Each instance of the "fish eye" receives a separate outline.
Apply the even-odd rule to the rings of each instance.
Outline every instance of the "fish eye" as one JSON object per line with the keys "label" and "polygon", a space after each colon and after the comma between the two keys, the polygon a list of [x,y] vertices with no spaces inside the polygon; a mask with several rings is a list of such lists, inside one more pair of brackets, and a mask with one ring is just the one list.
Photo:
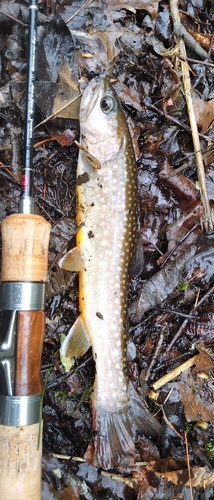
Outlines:
{"label": "fish eye", "polygon": [[100,106],[102,111],[107,114],[108,113],[115,110],[117,106],[115,99],[114,99],[110,96],[105,96],[107,97],[103,97],[100,102]]}

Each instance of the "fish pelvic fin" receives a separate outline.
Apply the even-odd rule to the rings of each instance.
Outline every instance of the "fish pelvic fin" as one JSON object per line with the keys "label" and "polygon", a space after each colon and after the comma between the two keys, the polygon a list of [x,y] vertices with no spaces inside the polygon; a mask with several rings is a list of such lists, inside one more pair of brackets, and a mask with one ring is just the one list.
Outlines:
{"label": "fish pelvic fin", "polygon": [[83,271],[84,267],[84,259],[82,254],[79,248],[75,247],[69,251],[60,259],[59,264],[60,267],[68,271],[79,272]]}
{"label": "fish pelvic fin", "polygon": [[67,336],[63,342],[60,351],[60,356],[61,362],[65,368],[66,372],[69,372],[71,368],[74,364],[76,358],[81,356],[85,354],[89,348],[90,344],[88,336],[84,322],[81,315],[79,315],[75,322],[69,331]]}
{"label": "fish pelvic fin", "polygon": [[160,424],[145,407],[141,398],[134,388],[130,381],[128,392],[130,399],[122,409],[114,412],[108,411],[99,405],[95,400],[93,406],[93,426],[95,431],[93,464],[106,470],[111,469],[120,465],[128,465],[133,464],[136,459],[135,440],[137,434],[143,434],[147,437],[156,437],[161,434],[162,428]]}

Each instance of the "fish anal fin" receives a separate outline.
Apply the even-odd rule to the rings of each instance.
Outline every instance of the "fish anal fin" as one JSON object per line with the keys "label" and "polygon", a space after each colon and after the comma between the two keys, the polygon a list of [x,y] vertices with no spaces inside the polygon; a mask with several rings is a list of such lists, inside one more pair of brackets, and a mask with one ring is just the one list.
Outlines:
{"label": "fish anal fin", "polygon": [[66,255],[61,258],[59,262],[59,266],[64,269],[68,271],[74,271],[78,272],[84,270],[84,261],[83,256],[79,248],[75,247],[65,254]]}
{"label": "fish anal fin", "polygon": [[120,465],[130,465],[134,463],[138,457],[135,447],[136,433],[143,434],[147,437],[156,437],[161,434],[161,425],[145,407],[141,398],[130,382],[128,391],[129,401],[125,404],[123,409],[112,411],[106,410],[103,406],[102,408],[97,400],[93,401],[93,427],[95,431],[94,450],[92,456],[91,449],[85,458],[91,460],[93,456],[93,464],[104,469],[108,470]]}
{"label": "fish anal fin", "polygon": [[142,240],[140,233],[138,231],[137,238],[137,242],[135,248],[135,249],[131,262],[129,272],[131,278],[134,278],[140,275],[143,269],[144,259],[144,254]]}
{"label": "fish anal fin", "polygon": [[66,371],[69,372],[71,368],[74,364],[76,358],[81,356],[85,354],[89,348],[90,344],[87,333],[85,325],[81,315],[80,315],[75,322],[69,331],[60,349],[60,358],[63,365]]}

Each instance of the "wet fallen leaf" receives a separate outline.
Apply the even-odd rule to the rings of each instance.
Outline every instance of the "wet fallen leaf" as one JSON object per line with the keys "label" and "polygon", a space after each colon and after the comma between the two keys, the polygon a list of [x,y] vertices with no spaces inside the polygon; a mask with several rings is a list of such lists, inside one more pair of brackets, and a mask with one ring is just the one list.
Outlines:
{"label": "wet fallen leaf", "polygon": [[153,17],[156,15],[158,8],[158,2],[153,2],[146,0],[132,0],[132,3],[128,0],[109,0],[107,5],[111,8],[118,9],[124,9],[131,10],[129,11],[136,13],[134,12],[138,9],[143,9],[148,11]]}
{"label": "wet fallen leaf", "polygon": [[173,291],[176,285],[179,281],[182,271],[186,264],[188,260],[192,258],[196,251],[196,247],[192,246],[187,249],[183,255],[172,262],[168,263],[163,269],[159,271],[151,278],[146,282],[137,300],[130,306],[129,311],[132,320],[138,322],[146,311],[158,305],[160,305],[163,300],[165,300],[169,293]]}
{"label": "wet fallen leaf", "polygon": [[211,46],[211,52],[213,56],[214,54],[214,43],[212,37],[212,35],[207,33],[201,33],[193,31],[190,29],[188,29],[189,32],[193,37],[204,49],[208,51],[210,48],[210,44]]}
{"label": "wet fallen leaf", "polygon": [[192,203],[194,206],[197,198],[199,199],[199,194],[195,186],[194,182],[187,178],[182,174],[179,173],[175,175],[170,175],[173,174],[173,169],[169,162],[165,161],[162,165],[160,170],[159,177],[162,184],[167,188],[172,191],[179,201],[179,204],[182,211],[186,209],[188,202],[188,207],[189,211]]}
{"label": "wet fallen leaf", "polygon": [[[204,382],[201,378],[197,376],[197,369],[192,369],[194,370],[183,372],[181,381],[175,383],[174,386],[179,392],[180,397],[182,402],[184,406],[184,410],[186,418],[188,422],[195,421],[214,421],[213,407],[214,389],[213,382],[210,380]],[[209,371],[213,368],[213,364],[211,362],[209,366]]]}
{"label": "wet fallen leaf", "polygon": [[206,100],[200,98],[197,92],[193,89],[192,90],[192,94],[193,102],[196,118],[196,120],[202,134],[204,134],[212,123],[214,119],[214,99],[208,100],[210,101],[204,101]]}

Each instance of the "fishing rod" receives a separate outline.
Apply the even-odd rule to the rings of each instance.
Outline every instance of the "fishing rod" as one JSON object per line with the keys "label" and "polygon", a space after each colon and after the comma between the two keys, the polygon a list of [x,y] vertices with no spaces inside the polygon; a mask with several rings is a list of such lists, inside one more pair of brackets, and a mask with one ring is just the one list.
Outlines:
{"label": "fishing rod", "polygon": [[41,360],[45,323],[44,305],[45,301],[45,284],[47,280],[48,252],[50,225],[44,218],[34,213],[33,182],[33,136],[36,52],[36,34],[38,7],[36,0],[31,0],[29,8],[28,55],[25,119],[25,140],[23,164],[21,180],[21,194],[19,206],[19,213],[8,216],[2,223],[2,268],[0,306],[2,312],[0,330],[0,500],[41,500],[41,493],[42,424],[41,417],[42,395]]}

